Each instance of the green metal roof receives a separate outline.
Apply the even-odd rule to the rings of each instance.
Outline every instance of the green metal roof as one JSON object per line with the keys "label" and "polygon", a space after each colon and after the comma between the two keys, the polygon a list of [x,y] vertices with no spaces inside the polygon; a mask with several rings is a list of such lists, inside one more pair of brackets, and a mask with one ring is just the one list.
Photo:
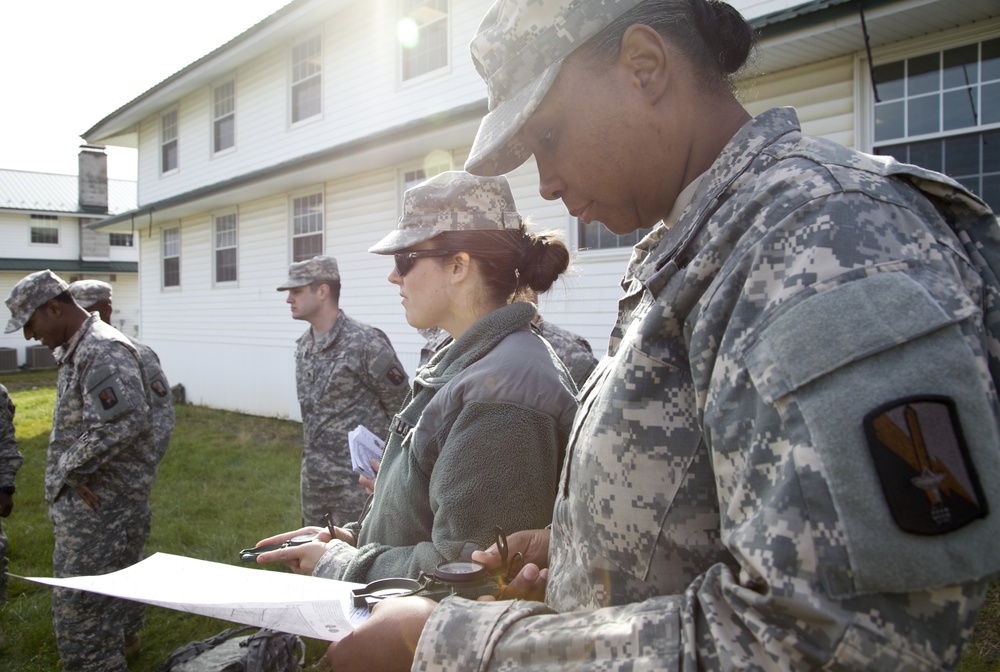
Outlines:
{"label": "green metal roof", "polygon": [[54,260],[50,259],[26,259],[0,258],[0,271],[25,271],[32,272],[47,269],[57,273],[73,273],[77,272],[92,273],[138,273],[138,262],[108,261]]}

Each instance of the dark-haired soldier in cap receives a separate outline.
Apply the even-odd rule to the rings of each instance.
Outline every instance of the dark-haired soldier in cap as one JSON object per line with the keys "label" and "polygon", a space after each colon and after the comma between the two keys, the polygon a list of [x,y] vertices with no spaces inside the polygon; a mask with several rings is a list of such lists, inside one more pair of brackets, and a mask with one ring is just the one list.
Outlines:
{"label": "dark-haired soldier in cap", "polygon": [[361,424],[379,437],[385,437],[393,414],[400,408],[408,391],[408,378],[388,338],[381,330],[349,317],[339,306],[341,283],[336,259],[328,256],[317,257],[290,265],[288,278],[277,291],[288,291],[287,301],[294,319],[307,321],[311,325],[298,340],[295,357],[297,388],[303,425],[304,445],[301,472],[302,521],[304,525],[323,525],[327,513],[338,525],[355,520],[361,512],[367,495],[352,468],[348,439],[349,432]]}
{"label": "dark-haired soldier in cap", "polygon": [[[45,491],[55,535],[53,570],[55,577],[106,574],[132,564],[149,518],[149,479],[143,477],[152,459],[147,448],[152,440],[148,386],[137,351],[120,332],[81,308],[70,295],[67,283],[47,269],[29,275],[16,284],[5,302],[11,313],[5,333],[22,329],[26,339],[35,339],[55,351],[59,365],[56,401],[47,457]],[[126,670],[124,601],[88,592],[54,588],[52,601],[53,625],[64,670],[78,672],[120,672]]]}
{"label": "dark-haired soldier in cap", "polygon": [[[150,489],[156,477],[158,465],[167,450],[174,426],[175,416],[169,384],[160,364],[159,358],[153,349],[146,345],[126,336],[138,352],[145,372],[152,414],[153,440],[149,447],[150,459],[145,465],[147,469],[139,474],[148,482],[144,485]],[[108,283],[94,279],[84,279],[69,284],[69,292],[76,302],[88,312],[98,314],[103,322],[110,325],[113,308],[112,301],[112,286]],[[140,646],[138,633],[144,625],[145,607],[142,603],[131,601],[125,603],[127,622],[125,626],[126,640],[126,650],[129,655],[137,652]],[[144,547],[149,535],[151,519],[138,529],[140,537],[129,549],[136,553],[131,562],[140,562],[144,556]]]}

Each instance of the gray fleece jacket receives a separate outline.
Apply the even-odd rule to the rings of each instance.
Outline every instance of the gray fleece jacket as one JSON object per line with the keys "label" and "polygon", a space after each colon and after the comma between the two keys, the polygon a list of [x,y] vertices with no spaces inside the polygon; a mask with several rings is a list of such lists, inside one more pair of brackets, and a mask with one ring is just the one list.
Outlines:
{"label": "gray fleece jacket", "polygon": [[529,328],[536,309],[529,303],[517,302],[484,316],[455,342],[438,352],[415,376],[411,400],[393,420],[373,496],[360,521],[345,526],[354,533],[357,547],[335,540],[317,564],[312,575],[362,583],[388,577],[417,577],[423,572],[431,573],[439,563],[458,559],[468,541],[483,549],[494,543],[494,526],[500,525],[507,533],[546,526],[551,518],[563,453],[576,408],[576,389],[571,377],[549,345]]}

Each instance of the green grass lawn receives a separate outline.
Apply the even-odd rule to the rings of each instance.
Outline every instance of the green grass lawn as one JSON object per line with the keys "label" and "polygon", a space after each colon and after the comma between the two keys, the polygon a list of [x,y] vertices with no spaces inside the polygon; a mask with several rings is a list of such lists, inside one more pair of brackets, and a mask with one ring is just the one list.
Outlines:
{"label": "green grass lawn", "polygon": [[[159,551],[240,566],[238,551],[264,537],[297,527],[300,519],[298,475],[301,457],[301,425],[294,422],[263,418],[187,405],[177,407],[177,421],[169,450],[161,464],[152,495],[153,520],[146,555]],[[53,531],[47,517],[43,486],[45,457],[55,395],[55,371],[6,373],[0,377],[17,406],[15,427],[24,462],[18,474],[14,513],[1,523],[11,543],[10,572],[24,576],[52,576]],[[22,672],[51,672],[60,668],[51,622],[50,588],[11,577],[8,588],[8,601],[0,610],[6,643],[0,654],[0,669]],[[207,638],[236,624],[149,605],[141,655],[130,660],[130,670],[154,672],[173,650],[193,640]],[[323,641],[308,640],[307,657],[311,661],[321,658],[327,646]]]}
{"label": "green grass lawn", "polygon": [[[301,425],[293,422],[262,418],[192,406],[177,407],[177,424],[152,494],[153,520],[147,555],[160,551],[240,566],[237,551],[268,535],[297,527],[299,519],[298,478],[301,455]],[[46,515],[43,488],[45,456],[55,394],[55,371],[8,374],[0,377],[17,405],[16,430],[24,462],[18,476],[14,514],[2,522],[11,543],[11,572],[29,576],[51,576],[52,529]],[[7,639],[0,657],[0,669],[22,672],[50,672],[58,669],[58,657],[51,625],[49,587],[11,578],[8,603],[0,609],[0,617]],[[154,672],[173,650],[192,640],[204,639],[234,625],[228,622],[150,606],[142,636],[143,652],[129,663],[131,672]],[[982,612],[975,635],[966,648],[961,672],[1000,672],[1000,582],[995,582]],[[307,662],[316,662],[326,650],[326,642],[307,640]]]}

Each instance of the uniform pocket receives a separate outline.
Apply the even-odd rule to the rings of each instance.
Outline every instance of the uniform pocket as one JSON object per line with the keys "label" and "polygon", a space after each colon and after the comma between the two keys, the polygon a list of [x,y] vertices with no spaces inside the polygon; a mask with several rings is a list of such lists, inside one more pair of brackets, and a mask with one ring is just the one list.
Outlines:
{"label": "uniform pocket", "polygon": [[[934,483],[937,476],[990,484],[1000,479],[1000,456],[994,393],[990,391],[985,363],[972,349],[963,330],[976,333],[965,321],[981,319],[966,306],[949,313],[918,283],[903,272],[885,272],[843,284],[806,299],[769,323],[744,356],[752,381],[765,401],[775,405],[798,444],[793,453],[818,557],[819,575],[831,597],[840,598],[875,592],[901,592],[937,588],[986,577],[996,571],[1000,550],[1000,516],[988,512],[997,506],[980,493],[975,502],[979,515],[966,516],[961,524],[934,526]],[[901,523],[899,508],[929,526],[923,530]]]}

